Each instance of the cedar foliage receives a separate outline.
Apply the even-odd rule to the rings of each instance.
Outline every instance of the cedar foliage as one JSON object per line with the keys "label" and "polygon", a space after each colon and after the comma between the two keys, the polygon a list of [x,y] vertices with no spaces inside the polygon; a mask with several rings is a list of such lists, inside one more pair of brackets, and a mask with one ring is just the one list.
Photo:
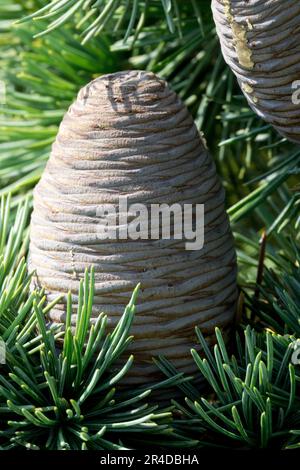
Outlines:
{"label": "cedar foliage", "polygon": [[[184,447],[215,446],[241,448],[268,447],[285,449],[300,447],[299,388],[300,375],[297,351],[300,340],[300,323],[299,172],[300,156],[299,147],[282,138],[250,110],[221,54],[207,0],[184,2],[177,0],[30,1],[0,0],[0,78],[7,91],[0,104],[0,193],[2,197],[0,213],[0,336],[6,347],[6,364],[0,365],[0,449],[28,448],[35,449],[96,449],[137,448],[148,445]],[[55,329],[45,330],[45,316],[51,305],[46,305],[43,292],[29,292],[30,276],[26,269],[31,192],[42,172],[62,117],[82,85],[100,74],[129,68],[150,69],[168,80],[190,109],[200,130],[204,133],[227,191],[227,205],[235,235],[238,254],[241,295],[236,323],[236,337],[225,347],[220,330],[216,330],[217,344],[210,352],[199,329],[197,334],[203,353],[191,352],[191,357],[205,378],[207,387],[203,390],[187,377],[178,374],[166,357],[156,363],[165,376],[160,383],[148,384],[142,389],[125,391],[117,385],[134,360],[125,356],[137,292],[112,335],[105,333],[105,315],[101,315],[93,331],[88,333],[86,326],[93,295],[93,272],[87,274],[80,288],[82,300],[77,333]],[[177,398],[164,405],[156,402],[155,390],[162,394],[165,387],[177,389]],[[100,353],[96,362],[90,360],[91,349],[83,341],[91,336],[99,341]],[[115,358],[123,352],[125,365],[120,371],[114,368]],[[54,347],[54,339],[60,340],[64,346],[59,354]]]}

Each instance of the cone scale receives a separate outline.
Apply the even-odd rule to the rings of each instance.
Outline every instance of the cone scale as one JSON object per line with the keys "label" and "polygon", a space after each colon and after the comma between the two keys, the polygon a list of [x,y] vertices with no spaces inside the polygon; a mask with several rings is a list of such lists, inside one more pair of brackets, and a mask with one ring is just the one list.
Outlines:
{"label": "cone scale", "polygon": [[212,0],[212,10],[224,58],[236,76],[243,92],[253,110],[263,119],[274,126],[280,134],[295,142],[300,142],[300,1],[294,0]]}
{"label": "cone scale", "polygon": [[[35,272],[34,283],[44,288],[49,301],[62,293],[72,291],[74,300],[86,267],[93,265],[95,269],[95,300],[93,310],[94,319],[102,311],[107,312],[110,327],[116,324],[137,283],[142,283],[132,333],[135,339],[130,347],[136,361],[127,380],[132,383],[142,383],[156,377],[157,371],[151,357],[161,354],[169,358],[180,371],[192,372],[194,368],[189,349],[195,345],[195,326],[199,326],[209,342],[213,341],[215,326],[222,327],[225,333],[229,331],[234,316],[237,296],[236,275],[236,257],[229,223],[224,207],[224,191],[216,174],[215,167],[188,111],[181,101],[165,82],[149,72],[129,71],[104,76],[96,79],[81,90],[62,122],[44,173],[34,192],[34,210],[32,216],[30,243],[30,269]],[[149,207],[153,204],[204,204],[205,211],[203,248],[199,250],[187,250],[183,239],[100,239],[99,234],[99,208],[105,204],[113,204],[118,212],[120,196],[127,198],[128,204],[139,203]],[[66,302],[62,301],[50,311],[49,322],[64,322]],[[76,316],[75,309],[72,319],[74,325]]]}

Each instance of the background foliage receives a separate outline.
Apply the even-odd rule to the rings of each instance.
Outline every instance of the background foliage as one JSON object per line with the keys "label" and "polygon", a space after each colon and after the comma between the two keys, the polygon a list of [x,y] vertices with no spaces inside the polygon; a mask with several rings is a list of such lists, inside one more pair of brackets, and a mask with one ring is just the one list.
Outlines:
{"label": "background foliage", "polygon": [[[222,58],[210,10],[210,0],[94,0],[14,1],[0,0],[0,79],[6,84],[6,97],[0,104],[0,193],[3,197],[0,218],[0,334],[7,344],[8,364],[0,368],[0,440],[3,448],[26,446],[32,448],[92,448],[137,447],[144,441],[166,445],[261,447],[273,446],[284,448],[299,446],[299,366],[291,361],[300,333],[299,319],[300,297],[299,213],[300,193],[299,179],[300,151],[297,145],[289,143],[253,114],[240,91],[234,78]],[[177,373],[164,357],[158,364],[172,385],[177,384],[179,398],[158,412],[156,404],[146,405],[147,390],[167,384],[147,384],[146,388],[126,397],[110,388],[103,392],[101,405],[92,420],[69,400],[80,396],[80,371],[85,351],[70,334],[64,341],[65,347],[74,348],[69,365],[73,379],[66,379],[67,391],[62,385],[58,394],[53,384],[57,382],[66,356],[54,357],[52,335],[61,336],[60,330],[45,334],[42,318],[48,310],[42,292],[29,293],[30,276],[26,275],[26,254],[32,189],[41,175],[62,117],[82,85],[98,75],[128,68],[148,69],[167,79],[189,108],[199,129],[204,135],[227,192],[227,205],[235,236],[239,263],[239,280],[242,293],[236,322],[237,340],[225,347],[218,331],[218,343],[212,353],[207,350],[200,331],[198,335],[205,357],[191,353],[208,384],[204,393]],[[120,426],[121,421],[132,432],[125,443]],[[88,408],[93,410],[100,396],[92,394]],[[100,361],[109,377],[109,370],[102,356]],[[137,420],[133,425],[127,416],[135,414]],[[77,381],[76,393],[72,391],[74,374]],[[83,296],[92,290],[92,285],[81,292]],[[38,324],[40,331],[38,337],[33,334]],[[129,334],[126,324],[124,335]]]}

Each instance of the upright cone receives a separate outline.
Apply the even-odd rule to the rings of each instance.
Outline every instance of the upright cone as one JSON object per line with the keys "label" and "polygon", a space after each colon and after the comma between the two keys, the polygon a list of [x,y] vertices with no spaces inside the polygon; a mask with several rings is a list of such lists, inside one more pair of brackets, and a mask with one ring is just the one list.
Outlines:
{"label": "upright cone", "polygon": [[293,141],[300,142],[300,0],[212,0],[212,9],[225,60],[237,77],[240,85],[252,109],[261,117],[274,126],[279,133]]}
{"label": "upright cone", "polygon": [[[179,370],[192,372],[194,368],[189,349],[195,344],[194,327],[199,326],[210,342],[216,325],[228,332],[234,315],[237,296],[236,275],[236,260],[231,231],[224,207],[224,193],[211,158],[201,140],[192,118],[181,101],[165,82],[149,72],[129,71],[100,77],[83,88],[63,119],[45,171],[34,192],[34,208],[31,225],[30,268],[36,272],[35,283],[44,287],[49,300],[70,290],[75,294],[86,267],[95,266],[95,292],[94,317],[104,310],[108,315],[110,324],[115,326],[136,284],[141,282],[141,290],[132,332],[135,340],[131,349],[135,356],[135,364],[128,379],[132,384],[151,380],[157,372],[151,357],[161,354],[172,360]],[[104,239],[99,234],[104,204],[112,204],[118,214],[121,196],[127,199],[128,207],[134,203],[144,204],[150,210],[152,204],[193,204],[205,204],[204,245],[201,250],[186,250],[186,239],[149,239],[144,235],[144,239]],[[51,322],[63,322],[65,317],[65,303],[63,302],[50,311],[49,318]]]}

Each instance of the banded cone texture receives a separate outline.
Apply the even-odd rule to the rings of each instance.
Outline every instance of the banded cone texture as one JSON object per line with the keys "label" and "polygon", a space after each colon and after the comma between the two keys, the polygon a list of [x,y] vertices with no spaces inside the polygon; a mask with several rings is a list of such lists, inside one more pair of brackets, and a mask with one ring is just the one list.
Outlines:
{"label": "banded cone texture", "polygon": [[279,133],[293,141],[300,142],[300,4],[299,0],[212,0],[212,9],[225,60],[237,77],[240,85],[252,109],[261,117],[274,126]]}
{"label": "banded cone texture", "polygon": [[[152,357],[162,354],[172,360],[179,369],[188,372],[193,370],[190,349],[195,343],[194,329],[197,324],[210,342],[216,325],[228,332],[234,315],[237,294],[235,254],[230,226],[224,208],[224,194],[213,163],[185,106],[164,81],[149,72],[130,71],[100,77],[84,87],[62,121],[49,161],[42,177],[34,192],[34,209],[32,217],[30,251],[30,269],[36,272],[35,283],[45,288],[49,301],[70,290],[74,293],[74,300],[86,267],[95,266],[95,289],[94,318],[102,311],[108,314],[110,326],[116,325],[137,283],[142,283],[132,332],[135,338],[130,350],[135,356],[135,364],[127,380],[134,384],[153,378],[157,370],[152,361]],[[151,204],[205,204],[205,238],[202,250],[185,250],[185,240],[169,239],[104,239],[99,236],[99,207],[109,203],[118,209],[120,196],[127,196],[128,206],[138,202],[150,209]],[[51,310],[49,317],[51,322],[64,322],[66,304],[62,302]],[[74,310],[73,323],[77,316]]]}

